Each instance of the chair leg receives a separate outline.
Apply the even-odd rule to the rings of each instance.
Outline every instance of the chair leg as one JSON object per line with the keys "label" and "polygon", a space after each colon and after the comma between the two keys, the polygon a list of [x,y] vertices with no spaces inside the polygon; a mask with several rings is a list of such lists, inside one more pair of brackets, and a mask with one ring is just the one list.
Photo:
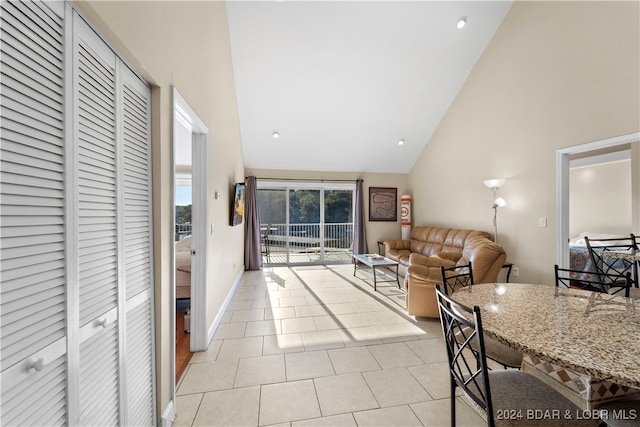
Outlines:
{"label": "chair leg", "polygon": [[451,378],[450,383],[451,393],[450,391],[451,401],[451,406],[450,404],[451,412],[451,427],[455,427],[456,425],[456,414],[455,397],[456,387],[453,378]]}

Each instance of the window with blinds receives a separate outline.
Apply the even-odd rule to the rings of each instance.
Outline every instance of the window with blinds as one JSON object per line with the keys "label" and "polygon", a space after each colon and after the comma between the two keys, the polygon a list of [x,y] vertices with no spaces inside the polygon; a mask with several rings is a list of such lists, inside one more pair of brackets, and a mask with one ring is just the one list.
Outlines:
{"label": "window with blinds", "polygon": [[150,89],[66,2],[21,2],[1,2],[1,115],[0,262],[1,421],[1,425],[155,425],[151,218]]}

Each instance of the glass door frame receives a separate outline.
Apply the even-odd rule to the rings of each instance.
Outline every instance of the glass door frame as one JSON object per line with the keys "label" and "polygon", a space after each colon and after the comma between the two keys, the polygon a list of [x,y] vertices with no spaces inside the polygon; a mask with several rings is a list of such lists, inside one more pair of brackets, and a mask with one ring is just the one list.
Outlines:
{"label": "glass door frame", "polygon": [[[315,181],[293,180],[290,181],[257,179],[257,190],[286,190],[286,241],[286,259],[285,263],[269,263],[269,265],[320,265],[325,264],[326,260],[325,243],[325,191],[330,190],[344,190],[352,192],[351,205],[352,214],[355,212],[355,202],[356,182]],[[319,260],[306,262],[292,262],[290,241],[291,233],[290,212],[290,194],[291,190],[300,190],[319,191],[320,214],[319,231]]]}

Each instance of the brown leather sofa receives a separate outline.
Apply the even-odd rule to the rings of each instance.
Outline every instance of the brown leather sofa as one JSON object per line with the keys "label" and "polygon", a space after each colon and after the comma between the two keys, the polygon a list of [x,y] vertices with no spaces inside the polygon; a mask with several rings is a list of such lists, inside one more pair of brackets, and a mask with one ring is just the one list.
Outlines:
{"label": "brown leather sofa", "polygon": [[485,283],[495,281],[506,259],[506,253],[500,245],[492,241],[489,233],[482,231],[423,226],[413,228],[409,240],[385,240],[385,257],[399,262],[398,274],[405,277],[407,313],[416,316],[438,318],[438,309],[435,294],[435,284],[442,284],[440,266],[448,267],[467,264],[471,260],[473,268],[474,283]]}

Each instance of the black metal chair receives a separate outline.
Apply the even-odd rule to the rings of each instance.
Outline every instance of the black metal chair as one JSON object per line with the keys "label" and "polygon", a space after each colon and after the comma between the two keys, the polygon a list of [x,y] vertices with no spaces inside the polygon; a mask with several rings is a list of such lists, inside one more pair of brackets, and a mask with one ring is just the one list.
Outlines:
{"label": "black metal chair", "polygon": [[441,271],[444,290],[446,295],[450,295],[458,289],[473,286],[474,282],[472,271],[472,263],[470,260],[469,263],[465,265],[455,266],[446,268],[441,266]]}
{"label": "black metal chair", "polygon": [[271,263],[270,256],[270,245],[269,236],[271,229],[271,223],[265,228],[261,226],[261,250],[262,254],[265,258],[267,263]]}
{"label": "black metal chair", "polygon": [[620,294],[626,297],[630,297],[630,290],[632,285],[631,272],[627,270],[626,274],[620,275],[612,273],[600,273],[586,272],[578,270],[561,268],[557,265],[554,266],[555,274],[555,283],[556,287],[562,286],[567,287],[611,294]]}
{"label": "black metal chair", "polygon": [[617,400],[608,402],[602,405],[598,406],[597,410],[607,414],[607,418],[603,420],[600,426],[617,427],[637,427],[639,422],[640,412],[640,400]]}
{"label": "black metal chair", "polygon": [[[460,387],[464,392],[484,413],[488,427],[508,425],[513,426],[551,425],[596,426],[593,420],[576,419],[575,414],[579,413],[580,408],[547,384],[532,375],[519,370],[508,370],[490,371],[487,366],[487,356],[479,306],[469,308],[456,302],[442,292],[437,284],[436,293],[440,317],[447,353],[450,378],[451,426],[456,426],[456,388]],[[560,414],[557,420],[541,420],[534,414]],[[572,421],[565,419],[566,414],[574,414]]]}
{"label": "black metal chair", "polygon": [[[441,271],[443,286],[445,294],[449,296],[459,289],[469,287],[474,285],[472,269],[472,264],[470,261],[468,264],[446,268],[441,266]],[[522,353],[508,346],[488,337],[485,337],[485,345],[488,357],[505,368],[521,368],[523,356]]]}
{"label": "black metal chair", "polygon": [[620,258],[605,258],[602,254],[608,251],[638,251],[638,245],[635,234],[631,233],[628,237],[620,237],[601,239],[592,239],[585,235],[585,241],[589,254],[601,281],[605,282],[615,276],[622,277],[626,276],[626,272],[631,272],[633,286],[638,287],[638,263],[634,261]]}

